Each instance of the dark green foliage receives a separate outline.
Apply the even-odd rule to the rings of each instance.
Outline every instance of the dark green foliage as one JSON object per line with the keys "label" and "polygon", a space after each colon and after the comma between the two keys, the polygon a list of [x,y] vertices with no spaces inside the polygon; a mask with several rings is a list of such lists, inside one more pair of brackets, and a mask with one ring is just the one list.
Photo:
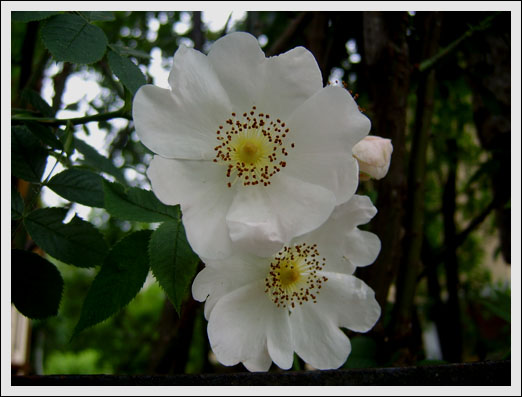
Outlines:
{"label": "dark green foliage", "polygon": [[136,295],[142,287],[149,270],[149,260],[147,252],[151,231],[140,231],[129,235],[114,246],[111,250],[90,288],[83,305],[80,318],[74,330],[74,335],[89,327],[107,319],[128,304]]}
{"label": "dark green foliage", "polygon": [[31,132],[26,126],[14,126],[11,130],[11,173],[16,176],[29,182],[39,182],[44,172],[47,161],[47,152],[43,147],[40,142]]}
{"label": "dark green foliage", "polygon": [[151,269],[155,277],[166,293],[178,313],[180,313],[182,302],[187,295],[190,284],[195,274],[199,260],[198,256],[193,252],[188,243],[182,223],[169,221],[162,224],[152,235],[149,246],[149,250]]}
{"label": "dark green foliage", "polygon": [[22,101],[29,104],[36,110],[45,117],[49,117],[53,116],[54,112],[49,104],[36,92],[32,90],[24,90],[22,93]]}
{"label": "dark green foliage", "polygon": [[11,250],[11,301],[20,312],[27,317],[34,319],[42,319],[51,316],[55,316],[58,312],[60,302],[63,288],[63,281],[61,275],[54,265],[37,254],[26,251],[18,250]]}
{"label": "dark green foliage", "polygon": [[144,222],[178,221],[180,216],[179,210],[179,206],[168,206],[160,202],[156,197],[152,191],[148,191],[138,188],[131,187],[126,190],[122,185],[115,183],[104,181],[105,201],[105,207],[110,214],[115,217],[120,219]]}
{"label": "dark green foliage", "polygon": [[63,208],[45,208],[38,209],[28,214],[24,219],[24,223],[27,230],[36,244],[53,257],[66,263],[80,267],[93,267],[101,265],[108,252],[107,245],[101,233],[91,224],[83,220],[76,216],[68,223],[64,224],[63,221],[67,213],[67,209]]}
{"label": "dark green foliage", "polygon": [[86,18],[89,21],[114,21],[115,19],[114,13],[110,11],[83,11],[79,13],[79,14]]}
{"label": "dark green foliage", "polygon": [[125,183],[125,179],[123,174],[123,170],[115,166],[113,162],[109,159],[102,155],[98,153],[98,151],[83,141],[75,138],[74,141],[74,146],[79,152],[83,154],[84,158],[83,163],[84,164],[95,169],[113,176],[119,181]]}
{"label": "dark green foliage", "polygon": [[61,12],[55,11],[13,11],[11,14],[12,21],[21,22],[27,22],[43,20],[60,13]]}
{"label": "dark green foliage", "polygon": [[108,42],[105,34],[101,28],[91,24],[85,19],[77,15],[69,14],[62,14],[53,17],[46,21],[41,32],[43,42],[56,60],[82,64],[90,64],[100,60],[105,53]]}
{"label": "dark green foliage", "polygon": [[130,59],[110,50],[107,55],[108,62],[110,67],[113,72],[130,92],[133,97],[139,87],[147,83],[145,77],[141,71]]}
{"label": "dark green foliage", "polygon": [[17,220],[22,218],[24,211],[24,202],[20,195],[18,191],[11,189],[11,219],[13,220]]}
{"label": "dark green foliage", "polygon": [[95,207],[104,207],[103,178],[97,174],[87,170],[79,168],[70,168],[52,177],[46,185],[48,187],[61,196],[70,201],[74,201],[84,205]]}
{"label": "dark green foliage", "polygon": [[40,123],[29,121],[25,121],[24,124],[43,144],[48,146],[52,149],[61,150],[65,148],[62,143],[57,137],[54,133],[52,129]]}

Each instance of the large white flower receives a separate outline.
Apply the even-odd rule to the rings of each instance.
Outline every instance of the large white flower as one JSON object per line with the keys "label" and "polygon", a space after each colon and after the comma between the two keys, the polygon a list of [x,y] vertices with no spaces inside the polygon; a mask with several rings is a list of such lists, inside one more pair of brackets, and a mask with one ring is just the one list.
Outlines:
{"label": "large white flower", "polygon": [[344,327],[357,332],[365,332],[372,328],[380,316],[380,308],[370,287],[352,275],[357,266],[366,266],[375,260],[380,250],[380,241],[374,234],[357,229],[357,225],[368,222],[377,212],[367,197],[356,195],[348,202],[336,208],[331,217],[323,226],[293,241],[272,257],[266,258],[240,253],[224,260],[204,260],[207,266],[197,275],[192,287],[193,298],[199,301],[205,301],[205,316],[208,321],[208,334],[212,350],[223,365],[234,365],[241,362],[251,371],[267,371],[273,362],[283,369],[291,368],[294,351],[306,362],[319,369],[331,369],[340,367],[346,360],[351,350],[350,341],[340,327]]}
{"label": "large white flower", "polygon": [[266,58],[254,36],[244,33],[232,33],[216,41],[207,56],[193,49],[182,46],[175,53],[169,78],[170,90],[146,84],[140,88],[134,99],[133,115],[137,133],[142,142],[156,154],[148,169],[153,191],[162,202],[173,205],[180,203],[188,239],[195,252],[204,257],[224,257],[231,254],[233,242],[237,244],[236,248],[264,255],[273,254],[292,238],[313,230],[326,221],[336,205],[346,202],[355,192],[358,182],[358,168],[356,160],[351,156],[353,146],[369,132],[370,122],[358,109],[357,104],[346,90],[340,87],[328,86],[323,88],[321,74],[313,55],[306,49],[298,47],[279,56]]}

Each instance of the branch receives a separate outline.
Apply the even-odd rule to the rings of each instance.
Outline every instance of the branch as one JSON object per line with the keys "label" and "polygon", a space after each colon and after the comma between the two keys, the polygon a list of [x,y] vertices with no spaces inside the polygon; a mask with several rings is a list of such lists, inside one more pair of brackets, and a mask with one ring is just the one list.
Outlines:
{"label": "branch", "polygon": [[80,117],[67,119],[49,118],[43,118],[27,116],[18,116],[16,115],[12,117],[12,121],[18,121],[22,122],[27,121],[32,121],[54,126],[67,124],[69,122],[74,125],[85,124],[89,122],[96,121],[104,121],[109,120],[115,118],[124,118],[129,120],[133,118],[130,113],[124,108],[116,111],[87,116]]}
{"label": "branch", "polygon": [[480,31],[487,29],[490,25],[492,20],[500,14],[500,11],[494,14],[489,16],[477,25],[473,26],[457,39],[441,50],[436,54],[432,57],[421,62],[418,68],[420,72],[425,72],[431,69],[443,58],[449,54],[453,51],[466,39],[471,37],[475,32]]}
{"label": "branch", "polygon": [[266,53],[266,56],[273,56],[285,51],[291,41],[297,32],[307,23],[309,19],[312,15],[310,12],[301,12],[290,24],[286,30],[281,34],[279,38],[271,47]]}
{"label": "branch", "polygon": [[452,246],[456,248],[463,244],[471,232],[475,230],[486,218],[497,206],[498,204],[497,200],[493,199],[491,203],[476,217],[472,220],[464,230],[456,235],[454,242]]}
{"label": "branch", "polygon": [[[474,219],[470,221],[468,225],[464,230],[457,234],[451,244],[437,249],[430,250],[430,255],[425,256],[430,258],[429,266],[437,267],[442,262],[449,250],[455,250],[465,242],[470,233],[474,231],[498,205],[498,200],[493,199],[491,203],[478,215]],[[427,270],[425,268],[422,273],[418,276],[417,281],[420,281],[427,274]],[[426,244],[426,240],[424,240],[424,244]]]}

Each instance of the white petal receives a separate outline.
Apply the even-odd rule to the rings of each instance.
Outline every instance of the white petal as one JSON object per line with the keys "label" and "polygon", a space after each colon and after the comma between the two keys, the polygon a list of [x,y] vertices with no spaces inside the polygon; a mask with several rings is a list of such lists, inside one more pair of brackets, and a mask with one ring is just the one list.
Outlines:
{"label": "white petal", "polygon": [[303,103],[311,96],[322,88],[322,75],[315,59],[311,52],[302,47],[297,47],[285,53],[272,57],[266,59],[266,77],[263,85],[256,100],[257,107],[263,112],[270,114],[274,117],[286,118],[299,106]]}
{"label": "white petal", "polygon": [[230,255],[231,249],[231,242],[228,232],[225,217],[233,198],[233,191],[226,187],[225,175],[220,166],[208,161],[175,160],[154,156],[147,173],[152,185],[152,189],[158,198],[163,202],[170,205],[180,204],[183,216],[182,217],[188,240],[192,248],[199,256],[208,257],[224,257]]}
{"label": "white petal", "polygon": [[325,271],[353,274],[357,266],[365,266],[374,262],[381,248],[380,240],[375,234],[357,229],[358,225],[366,223],[374,216],[377,211],[367,196],[354,195],[348,202],[336,207],[329,219],[319,228],[296,239],[296,243],[305,242],[311,244],[317,244],[320,255],[326,259]]}
{"label": "white petal", "polygon": [[220,362],[225,365],[234,365],[240,362],[249,363],[263,361],[261,357],[267,348],[267,323],[274,321],[274,317],[282,310],[278,309],[264,292],[264,279],[257,281],[244,286],[222,297],[216,304],[210,314],[208,329],[209,340],[213,351]]}
{"label": "white petal", "polygon": [[333,192],[336,198],[336,205],[340,205],[350,199],[357,189],[359,178],[359,171],[357,162],[352,156],[348,156],[344,153],[296,153],[296,155],[289,159],[287,167],[285,169],[285,173],[313,184],[319,185]]}
{"label": "white petal", "polygon": [[[315,368],[320,369],[337,369],[345,362],[351,350],[351,345],[348,338],[329,317],[328,312],[321,312],[316,304],[309,303],[297,307],[292,312],[290,319],[292,333],[296,353],[306,362]],[[323,298],[319,295],[319,299]]]}
{"label": "white petal", "polygon": [[261,256],[270,256],[279,250],[282,244],[289,242],[293,237],[306,233],[316,228],[328,219],[335,206],[335,198],[333,193],[318,185],[313,185],[281,173],[271,179],[272,184],[267,187],[249,187],[245,189],[239,189],[226,218],[232,240],[239,246]]}
{"label": "white petal", "polygon": [[265,372],[269,370],[272,363],[272,360],[270,356],[266,347],[255,357],[242,362],[245,367],[251,372]]}
{"label": "white petal", "polygon": [[[185,123],[189,118],[180,119],[176,104],[170,90],[149,85],[145,85],[140,88],[136,94],[133,103],[133,117],[137,134],[142,143],[154,152],[170,158],[193,159],[210,159],[214,157],[213,142],[210,138],[214,136],[201,132],[205,129],[197,126],[199,119],[191,119],[191,126]],[[210,132],[215,133],[215,126]]]}
{"label": "white petal", "polygon": [[207,57],[218,78],[220,83],[224,88],[236,112],[240,113],[251,108],[258,92],[263,85],[265,76],[265,57],[260,47],[256,38],[250,34],[241,32],[235,32],[218,39],[212,46]]}
{"label": "white petal", "polygon": [[377,210],[368,196],[354,195],[346,204],[336,207],[331,217],[332,221],[337,222],[342,222],[343,226],[348,230],[360,225],[366,224],[377,214]]}
{"label": "white petal", "polygon": [[316,304],[318,310],[326,315],[329,320],[338,326],[345,327],[353,331],[360,332],[367,332],[372,328],[380,317],[381,311],[373,290],[361,280],[353,276],[344,274],[323,272],[321,273],[329,279],[324,284]]}
{"label": "white petal", "polygon": [[293,363],[293,355],[294,351],[292,335],[290,331],[290,320],[288,312],[286,309],[276,309],[273,314],[274,314],[267,323],[267,343],[268,351],[274,363],[283,369],[289,369]]}
{"label": "white petal", "polygon": [[222,125],[233,110],[226,91],[220,83],[218,76],[210,64],[208,57],[196,50],[182,46],[175,53],[171,71],[169,75],[169,81],[175,106],[172,110],[173,115],[176,119],[176,130],[189,134],[201,134],[211,139],[211,143],[215,147],[216,137],[215,133],[221,123]]}
{"label": "white petal", "polygon": [[370,120],[359,111],[357,105],[349,93],[343,88],[336,86],[326,86],[311,97],[292,114],[288,121],[290,131],[288,136],[290,141],[295,142],[295,150],[289,152],[288,163],[292,160],[293,153],[320,153],[330,154],[337,153],[351,156],[353,146],[368,134],[370,127]]}
{"label": "white petal", "polygon": [[201,302],[205,301],[205,318],[208,319],[211,311],[218,300],[225,295],[237,289],[254,281],[265,278],[268,265],[265,259],[261,259],[250,255],[237,254],[222,260],[213,260],[201,258],[207,266],[201,271],[197,275],[192,285],[192,292],[194,299]]}
{"label": "white petal", "polygon": [[347,257],[352,264],[358,267],[366,266],[371,264],[376,260],[381,248],[381,242],[377,235],[370,232],[355,229],[346,235],[346,242],[343,248],[344,257]]}

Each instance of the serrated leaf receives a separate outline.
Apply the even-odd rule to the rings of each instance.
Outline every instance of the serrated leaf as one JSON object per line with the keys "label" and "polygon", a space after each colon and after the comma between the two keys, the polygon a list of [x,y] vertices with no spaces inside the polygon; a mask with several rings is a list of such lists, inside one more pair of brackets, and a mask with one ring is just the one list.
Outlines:
{"label": "serrated leaf", "polygon": [[134,96],[139,87],[146,84],[146,79],[138,66],[133,63],[130,59],[122,56],[111,50],[109,50],[107,57],[109,65],[112,71],[130,92]]}
{"label": "serrated leaf", "polygon": [[56,15],[60,13],[59,11],[11,11],[11,20],[18,22],[28,22],[46,19],[52,16]]}
{"label": "serrated leaf", "polygon": [[101,265],[108,252],[108,248],[102,234],[91,224],[75,216],[69,223],[65,224],[63,222],[68,210],[64,208],[44,208],[35,210],[28,214],[24,219],[24,223],[28,232],[37,245],[50,255],[63,262],[80,267],[92,267]]}
{"label": "serrated leaf", "polygon": [[80,12],[84,17],[90,21],[113,21],[115,20],[115,16],[113,12],[111,11],[83,11],[81,12]]}
{"label": "serrated leaf", "polygon": [[27,317],[34,319],[41,319],[56,315],[58,311],[63,289],[63,280],[59,271],[54,265],[39,255],[27,251],[17,250],[11,250],[11,300],[20,313]]}
{"label": "serrated leaf", "polygon": [[73,336],[85,329],[107,319],[128,304],[137,294],[145,282],[149,269],[149,260],[147,250],[151,232],[147,230],[132,233],[114,245],[91,286],[84,301],[80,317],[74,331]]}
{"label": "serrated leaf", "polygon": [[21,219],[23,215],[24,209],[24,202],[21,196],[18,191],[12,188],[11,189],[11,219],[14,220]]}
{"label": "serrated leaf", "polygon": [[79,203],[87,206],[103,208],[104,204],[103,177],[90,171],[78,168],[70,168],[54,176],[47,184],[49,188],[67,200]]}
{"label": "serrated leaf", "polygon": [[75,138],[74,143],[75,148],[84,155],[84,159],[83,163],[99,171],[104,172],[115,177],[119,181],[125,183],[125,180],[122,169],[115,166],[111,160],[104,156],[98,153],[98,151],[83,141]]}
{"label": "serrated leaf", "polygon": [[108,42],[107,38],[102,29],[89,23],[83,18],[77,15],[69,14],[61,14],[52,17],[46,21],[41,31],[41,36],[45,46],[51,53],[56,60],[82,64],[90,64],[99,61],[105,53]]}
{"label": "serrated leaf", "polygon": [[11,173],[16,176],[29,182],[39,182],[44,172],[47,161],[47,150],[42,146],[40,142],[31,132],[26,126],[14,126],[11,130]]}
{"label": "serrated leaf", "polygon": [[25,121],[24,123],[29,130],[44,144],[47,145],[53,149],[62,150],[63,146],[62,142],[57,138],[52,129],[48,127],[37,122]]}
{"label": "serrated leaf", "polygon": [[187,293],[192,280],[194,277],[198,266],[199,258],[192,250],[187,240],[184,228],[181,222],[165,222],[154,231],[150,240],[149,251],[151,270],[179,314],[180,312],[181,304]]}
{"label": "serrated leaf", "polygon": [[54,112],[51,107],[40,95],[40,94],[33,90],[26,89],[22,92],[21,96],[23,103],[27,103],[31,104],[33,108],[41,113],[44,117],[50,117],[54,116]]}
{"label": "serrated leaf", "polygon": [[148,222],[178,221],[180,216],[179,210],[179,206],[169,206],[164,204],[157,199],[153,192],[134,187],[129,188],[126,190],[121,184],[104,181],[105,203],[106,210],[113,216],[119,219],[135,221]]}

